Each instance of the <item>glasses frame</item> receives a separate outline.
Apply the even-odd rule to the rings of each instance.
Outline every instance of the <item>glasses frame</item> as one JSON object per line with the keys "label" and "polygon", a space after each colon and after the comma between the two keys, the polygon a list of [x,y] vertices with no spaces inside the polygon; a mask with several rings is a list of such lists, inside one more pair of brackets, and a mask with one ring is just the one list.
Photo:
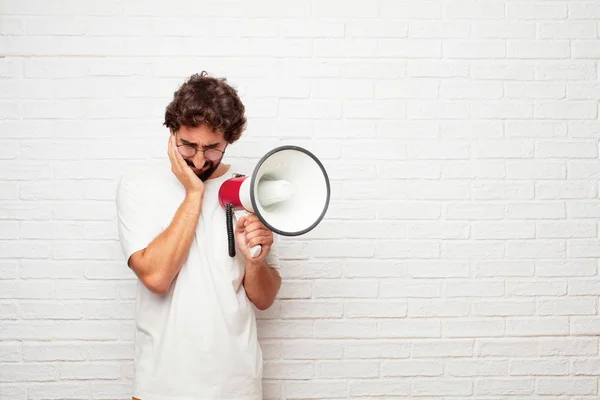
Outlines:
{"label": "glasses frame", "polygon": [[[184,157],[195,157],[199,151],[200,152],[201,152],[204,158],[211,161],[216,161],[221,160],[224,156],[226,148],[224,150],[220,150],[216,148],[204,149],[198,149],[197,147],[187,144],[177,144],[176,142],[176,146],[179,153],[181,155]],[[214,160],[206,158],[205,154],[204,153],[209,150],[213,150],[217,151],[221,153],[221,155],[218,159]],[[194,151],[193,155],[188,156],[182,154],[179,148],[184,146],[193,149]],[[176,139],[178,138],[176,133]]]}

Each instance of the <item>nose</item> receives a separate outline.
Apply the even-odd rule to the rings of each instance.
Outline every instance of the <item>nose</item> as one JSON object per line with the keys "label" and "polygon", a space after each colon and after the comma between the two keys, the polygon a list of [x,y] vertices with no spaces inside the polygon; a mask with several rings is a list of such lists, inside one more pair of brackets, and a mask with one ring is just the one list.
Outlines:
{"label": "nose", "polygon": [[197,152],[196,154],[191,160],[194,165],[197,169],[201,169],[205,164],[207,160],[205,158],[203,153],[201,152]]}

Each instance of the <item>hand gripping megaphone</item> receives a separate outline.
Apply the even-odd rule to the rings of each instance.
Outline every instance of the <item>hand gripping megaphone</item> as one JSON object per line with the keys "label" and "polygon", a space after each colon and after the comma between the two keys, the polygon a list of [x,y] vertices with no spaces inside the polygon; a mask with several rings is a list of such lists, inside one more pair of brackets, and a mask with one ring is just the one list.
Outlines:
{"label": "hand gripping megaphone", "polygon": [[[229,253],[231,257],[235,257],[233,214],[239,217],[241,213],[254,213],[265,226],[275,233],[285,236],[296,236],[304,234],[312,230],[321,222],[328,208],[330,199],[330,182],[326,171],[321,162],[309,151],[299,146],[288,145],[275,148],[263,156],[249,176],[237,175],[227,180],[221,184],[218,195],[220,205],[226,210]],[[254,258],[260,254],[261,246],[257,245],[249,251]]]}

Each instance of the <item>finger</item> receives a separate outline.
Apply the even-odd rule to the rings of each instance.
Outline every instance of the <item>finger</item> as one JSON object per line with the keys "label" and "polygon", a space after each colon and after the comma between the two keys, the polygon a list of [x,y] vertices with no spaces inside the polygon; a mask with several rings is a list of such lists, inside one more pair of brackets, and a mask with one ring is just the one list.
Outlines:
{"label": "finger", "polygon": [[260,236],[254,238],[247,241],[248,247],[253,247],[260,244],[260,245],[264,247],[268,247],[272,244],[272,240],[271,242],[268,237],[264,236]]}
{"label": "finger", "polygon": [[168,155],[170,160],[173,171],[175,172],[179,170],[179,166],[176,159],[174,152],[174,147],[175,149],[174,142],[174,137],[172,134],[169,139],[168,151]]}
{"label": "finger", "polygon": [[176,160],[178,164],[182,171],[189,167],[183,158],[183,157],[179,151],[179,150],[176,145],[176,142],[174,142],[173,149],[175,157]]}
{"label": "finger", "polygon": [[254,223],[256,222],[260,222],[260,220],[257,215],[252,213],[247,216],[247,220],[248,224]]}
{"label": "finger", "polygon": [[257,221],[259,222],[247,223],[245,227],[246,233],[248,233],[252,232],[256,230],[269,230],[261,223],[263,222]]}
{"label": "finger", "polygon": [[246,219],[246,217],[242,216],[242,217],[238,219],[236,226],[236,233],[240,234],[245,232],[244,226]]}
{"label": "finger", "polygon": [[267,231],[263,230],[255,230],[255,231],[248,233],[246,233],[246,237],[248,241],[249,240],[259,237],[264,237],[268,238],[273,236]]}

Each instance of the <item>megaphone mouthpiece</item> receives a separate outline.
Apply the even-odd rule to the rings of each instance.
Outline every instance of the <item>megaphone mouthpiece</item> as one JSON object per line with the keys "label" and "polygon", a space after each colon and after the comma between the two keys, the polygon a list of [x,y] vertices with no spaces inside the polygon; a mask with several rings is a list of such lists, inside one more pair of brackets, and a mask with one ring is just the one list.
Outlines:
{"label": "megaphone mouthpiece", "polygon": [[293,187],[291,183],[285,180],[261,180],[257,186],[257,202],[263,207],[267,207],[273,204],[287,200],[293,195]]}

